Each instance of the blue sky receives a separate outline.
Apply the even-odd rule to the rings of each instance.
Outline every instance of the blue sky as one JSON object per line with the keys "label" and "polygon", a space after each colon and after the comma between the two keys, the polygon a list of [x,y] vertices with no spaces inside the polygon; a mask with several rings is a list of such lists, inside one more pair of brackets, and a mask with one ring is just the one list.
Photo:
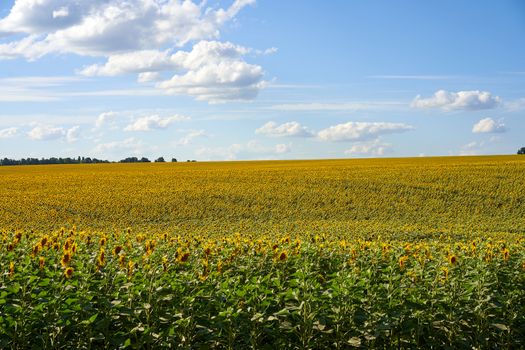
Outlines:
{"label": "blue sky", "polygon": [[129,156],[139,156],[205,160],[381,157],[486,154],[510,154],[525,144],[525,3],[521,1],[329,1],[285,1],[239,0],[199,2],[167,0],[9,0],[0,3],[0,157],[88,156],[116,160]]}

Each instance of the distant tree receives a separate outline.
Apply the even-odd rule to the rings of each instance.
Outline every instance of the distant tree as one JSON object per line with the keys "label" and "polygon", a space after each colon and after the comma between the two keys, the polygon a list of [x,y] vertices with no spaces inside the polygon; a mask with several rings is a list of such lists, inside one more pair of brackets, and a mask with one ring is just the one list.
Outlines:
{"label": "distant tree", "polygon": [[5,158],[0,160],[0,165],[4,166],[11,165],[34,165],[57,164],[69,164],[92,163],[109,163],[109,160],[101,160],[94,158],[92,159],[88,157],[86,158],[82,157],[74,158],[69,157],[63,158],[50,157],[52,158],[40,158],[42,159],[34,158],[23,158],[19,160]]}
{"label": "distant tree", "polygon": [[149,163],[150,161],[148,158],[144,157],[143,156],[140,160],[140,162]]}
{"label": "distant tree", "polygon": [[172,158],[171,161],[172,162],[177,162],[177,159],[176,158]]}
{"label": "distant tree", "polygon": [[525,155],[525,147],[521,147],[518,151],[517,154],[520,155]]}
{"label": "distant tree", "polygon": [[165,162],[164,158],[162,157],[160,157],[156,159],[155,162],[161,162],[161,163]]}

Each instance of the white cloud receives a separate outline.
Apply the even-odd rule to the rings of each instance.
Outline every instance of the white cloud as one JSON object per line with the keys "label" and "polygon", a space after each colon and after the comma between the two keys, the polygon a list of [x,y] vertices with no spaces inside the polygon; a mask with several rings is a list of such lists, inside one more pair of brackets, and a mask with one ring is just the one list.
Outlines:
{"label": "white cloud", "polygon": [[201,41],[195,45],[191,52],[179,51],[171,56],[171,61],[182,73],[175,74],[171,79],[158,83],[157,87],[162,89],[168,94],[183,94],[193,96],[198,100],[205,100],[211,102],[220,102],[228,100],[253,100],[264,86],[262,67],[247,63],[240,58],[250,51],[248,49],[228,42],[224,43],[213,41]]}
{"label": "white cloud", "polygon": [[108,123],[108,121],[109,121],[116,118],[119,115],[116,113],[111,111],[109,112],[105,112],[100,114],[97,118],[95,122],[96,129],[97,128],[99,128]]}
{"label": "white cloud", "polygon": [[56,87],[62,87],[78,81],[87,79],[82,77],[62,76],[27,76],[23,77],[0,78],[0,102],[43,102],[56,101],[60,99],[59,93],[58,93],[52,89]]}
{"label": "white cloud", "polygon": [[0,139],[4,139],[11,138],[17,135],[18,133],[18,129],[15,127],[9,127],[11,128],[0,129]]}
{"label": "white cloud", "polygon": [[186,121],[191,118],[179,115],[167,117],[161,117],[158,115],[148,116],[139,118],[124,128],[124,131],[150,131],[160,129],[165,129],[171,124],[175,122],[182,121]]}
{"label": "white cloud", "polygon": [[66,130],[65,135],[66,141],[69,143],[73,143],[79,140],[80,127],[79,126],[75,126],[71,128]]}
{"label": "white cloud", "polygon": [[[164,0],[82,0],[78,1],[58,0],[16,0],[8,15],[0,20],[0,35],[23,34],[28,35],[20,40],[0,45],[0,57],[23,57],[34,59],[53,52],[97,56],[141,50],[155,49],[167,46],[181,46],[191,41],[218,37],[220,28],[228,21],[234,18],[243,7],[255,3],[255,0],[235,0],[228,9],[205,8],[203,4],[196,4],[192,1]],[[29,50],[21,50],[24,45]]]}
{"label": "white cloud", "polygon": [[126,53],[110,55],[109,57],[104,65],[95,64],[83,68],[79,73],[86,76],[114,76],[131,73],[143,73],[148,72],[163,71],[177,68],[175,64],[172,61],[168,51],[145,50]]}
{"label": "white cloud", "polygon": [[141,72],[143,73],[139,73],[137,81],[140,83],[145,83],[154,82],[162,80],[162,77],[160,73],[158,72]]}
{"label": "white cloud", "polygon": [[387,134],[400,133],[414,129],[415,128],[407,124],[399,123],[375,122],[348,122],[343,124],[339,124],[322,130],[318,132],[318,138],[324,141],[359,141],[377,137],[381,135]]}
{"label": "white cloud", "polygon": [[524,110],[525,108],[525,98],[519,98],[519,99],[512,101],[506,102],[505,104],[505,108],[510,111],[517,111]]}
{"label": "white cloud", "polygon": [[482,119],[473,126],[472,132],[475,133],[501,133],[506,131],[505,125],[501,122],[500,121],[496,121],[493,119],[489,117]]}
{"label": "white cloud", "polygon": [[97,154],[103,154],[119,152],[130,152],[134,155],[142,155],[143,147],[142,142],[135,138],[131,137],[120,141],[114,141],[106,143],[101,143],[96,146],[93,151]]}
{"label": "white cloud", "polygon": [[264,146],[254,139],[244,144],[233,144],[227,147],[201,147],[194,152],[196,156],[205,160],[234,160],[239,158],[244,159],[250,159],[254,158],[261,159],[274,159],[284,154],[291,152],[291,144],[277,144],[273,146]]}
{"label": "white cloud", "polygon": [[391,110],[394,108],[398,108],[402,106],[406,106],[406,103],[391,101],[378,101],[374,102],[362,102],[340,103],[304,103],[280,104],[271,106],[270,109],[274,110],[289,111],[349,111],[372,110],[382,110],[386,109]]}
{"label": "white cloud", "polygon": [[74,142],[78,140],[80,126],[74,126],[68,129],[62,127],[58,127],[47,125],[37,125],[30,130],[27,134],[30,139],[35,140],[43,141],[44,140],[53,140],[62,139],[69,143]]}
{"label": "white cloud", "polygon": [[458,154],[464,156],[475,155],[479,155],[482,148],[486,145],[484,141],[479,142],[473,141],[460,147],[460,150]]}
{"label": "white cloud", "polygon": [[55,10],[52,12],[52,16],[54,19],[59,18],[65,17],[69,16],[69,11],[68,7],[62,7],[57,10]]}
{"label": "white cloud", "polygon": [[458,77],[456,76],[438,75],[371,75],[373,76],[368,76],[368,78],[376,79],[397,80],[445,80],[454,79]]}
{"label": "white cloud", "polygon": [[499,96],[493,96],[490,92],[477,90],[471,91],[450,92],[443,90],[438,90],[431,98],[423,98],[419,95],[411,102],[411,107],[416,108],[440,108],[447,111],[454,110],[474,110],[489,109],[497,107],[502,102]]}
{"label": "white cloud", "polygon": [[255,98],[264,84],[262,80],[264,70],[259,66],[246,63],[241,57],[251,51],[250,49],[227,42],[207,41],[201,41],[194,45],[191,51],[178,51],[172,54],[168,51],[146,50],[114,55],[110,56],[105,64],[101,65],[96,64],[84,68],[80,73],[87,76],[113,76],[132,73],[139,74],[139,82],[157,81],[161,79],[159,72],[168,71],[177,73],[171,79],[159,82],[156,86],[168,94],[181,94],[193,96],[199,100],[206,100],[212,102],[219,102],[227,100],[243,100]]}
{"label": "white cloud", "polygon": [[205,131],[203,130],[190,130],[186,135],[179,139],[176,143],[177,145],[184,146],[188,145],[195,139],[201,137],[206,137],[207,135]]}
{"label": "white cloud", "polygon": [[381,142],[378,138],[369,142],[362,142],[354,144],[350,149],[344,151],[344,153],[348,155],[369,156],[382,156],[390,150],[391,144]]}
{"label": "white cloud", "polygon": [[30,130],[28,133],[29,138],[35,140],[49,140],[56,139],[60,138],[64,136],[65,132],[64,128],[60,127],[55,127],[43,125],[44,126],[37,126]]}
{"label": "white cloud", "polygon": [[314,136],[314,133],[310,131],[307,127],[303,126],[299,123],[294,121],[284,123],[280,125],[272,121],[271,121],[256,129],[256,134],[263,134],[269,136],[281,137],[286,136],[309,137]]}
{"label": "white cloud", "polygon": [[276,146],[275,144],[274,150],[276,154],[282,154],[291,152],[291,144],[277,144]]}
{"label": "white cloud", "polygon": [[[16,0],[8,16],[0,20],[0,35],[25,35],[20,39],[0,44],[0,59],[23,57],[29,60],[34,60],[50,53],[71,53],[83,56],[105,57],[107,62],[84,67],[79,73],[86,76],[114,76],[124,74],[138,74],[137,82],[144,83],[157,82],[156,87],[166,94],[191,96],[211,103],[232,100],[252,100],[266,84],[262,79],[263,71],[260,66],[245,62],[241,57],[254,50],[227,42],[207,41],[218,37],[220,28],[228,21],[232,20],[242,8],[255,3],[255,0],[234,0],[227,9],[206,7],[204,2],[197,4],[192,1],[166,0],[81,0],[73,2],[64,0]],[[192,42],[197,42],[189,52],[177,49]],[[256,54],[269,54],[276,52],[275,47],[262,51],[255,50]],[[171,79],[162,81],[160,72],[171,72]]]}

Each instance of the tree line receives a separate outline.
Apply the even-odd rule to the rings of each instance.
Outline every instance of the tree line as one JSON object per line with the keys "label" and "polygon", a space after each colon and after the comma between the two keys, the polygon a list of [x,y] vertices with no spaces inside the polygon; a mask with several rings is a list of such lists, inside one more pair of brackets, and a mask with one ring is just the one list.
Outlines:
{"label": "tree line", "polygon": [[[12,159],[6,158],[0,159],[0,166],[30,165],[38,165],[61,164],[85,164],[108,163],[116,163],[116,162],[107,160],[103,160],[95,158],[87,157],[80,157],[75,158],[68,157],[64,158],[58,158],[54,157],[48,158],[32,158]],[[148,158],[144,157],[139,158],[137,157],[127,157],[117,162],[120,163],[147,163],[151,162]],[[160,157],[156,159],[155,158],[154,162],[166,162],[163,157]],[[177,162],[177,158],[172,158],[170,162]],[[193,162],[196,160],[190,160]]]}
{"label": "tree line", "polygon": [[95,158],[86,157],[70,158],[72,157],[60,158],[52,157],[50,158],[23,158],[18,160],[6,158],[0,159],[0,165],[4,166],[13,165],[33,165],[56,164],[70,164],[93,163],[111,163],[107,160],[102,160]]}

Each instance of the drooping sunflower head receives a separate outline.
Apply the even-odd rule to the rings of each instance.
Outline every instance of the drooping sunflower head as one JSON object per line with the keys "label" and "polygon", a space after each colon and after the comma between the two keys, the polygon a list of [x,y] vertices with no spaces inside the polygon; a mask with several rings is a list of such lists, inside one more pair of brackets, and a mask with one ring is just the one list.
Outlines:
{"label": "drooping sunflower head", "polygon": [[9,276],[10,278],[13,277],[15,270],[15,265],[13,261],[11,261],[9,265]]}
{"label": "drooping sunflower head", "polygon": [[458,261],[457,257],[453,254],[451,254],[448,259],[449,263],[453,265],[455,265]]}
{"label": "drooping sunflower head", "polygon": [[74,270],[72,267],[67,267],[64,271],[64,277],[68,279],[72,277]]}
{"label": "drooping sunflower head", "polygon": [[510,254],[509,250],[506,248],[505,248],[502,253],[503,254],[503,258],[505,261],[509,260]]}
{"label": "drooping sunflower head", "polygon": [[68,265],[71,260],[71,253],[69,251],[65,251],[62,257],[61,261],[61,265],[65,267]]}
{"label": "drooping sunflower head", "polygon": [[280,255],[279,256],[279,260],[282,261],[286,260],[288,256],[286,251],[282,251]]}
{"label": "drooping sunflower head", "polygon": [[119,255],[122,250],[122,246],[118,245],[116,246],[115,246],[113,250],[113,254],[116,256]]}
{"label": "drooping sunflower head", "polygon": [[404,255],[399,258],[399,267],[402,269],[404,269],[409,258],[407,255]]}

